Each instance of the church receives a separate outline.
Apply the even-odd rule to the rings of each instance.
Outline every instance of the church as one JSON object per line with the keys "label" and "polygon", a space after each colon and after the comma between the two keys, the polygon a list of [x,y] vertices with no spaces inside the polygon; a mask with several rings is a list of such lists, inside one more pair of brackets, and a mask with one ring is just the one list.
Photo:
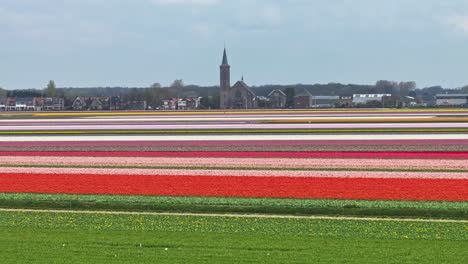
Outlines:
{"label": "church", "polygon": [[244,82],[243,78],[239,81],[237,81],[231,88],[230,79],[230,66],[228,62],[227,56],[226,49],[224,49],[222,63],[220,66],[220,109],[253,109],[257,108],[257,97],[254,91]]}

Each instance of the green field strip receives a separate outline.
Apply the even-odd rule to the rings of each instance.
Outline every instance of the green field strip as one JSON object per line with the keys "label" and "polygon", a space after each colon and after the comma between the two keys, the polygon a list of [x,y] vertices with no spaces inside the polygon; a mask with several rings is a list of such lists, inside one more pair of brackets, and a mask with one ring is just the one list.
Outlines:
{"label": "green field strip", "polygon": [[0,168],[5,168],[9,167],[16,168],[75,168],[79,169],[84,168],[109,169],[153,169],[190,170],[217,170],[236,171],[243,170],[266,171],[340,171],[373,172],[435,172],[433,173],[442,172],[452,172],[463,173],[468,172],[468,170],[454,169],[446,168],[448,169],[423,169],[385,168],[345,168],[347,167],[339,168],[310,168],[294,167],[290,168],[280,167],[241,167],[195,166],[130,166],[108,165],[65,165],[43,164],[39,165],[21,164],[0,164]]}
{"label": "green field strip", "polygon": [[276,218],[272,219],[258,218],[191,216],[132,215],[28,212],[0,212],[0,243],[2,247],[0,254],[3,263],[60,263],[65,259],[74,263],[107,262],[118,263],[164,263],[229,263],[233,261],[257,263],[317,263],[321,262],[334,263],[388,263],[390,258],[392,263],[466,263],[468,240],[467,224],[463,223],[422,222],[400,221],[382,221]]}
{"label": "green field strip", "polygon": [[466,232],[466,222],[396,221],[361,220],[339,219],[291,218],[283,218],[239,217],[181,215],[120,214],[83,213],[77,212],[42,212],[0,211],[0,226],[32,228],[62,228],[112,230],[131,230],[177,232],[183,232],[195,229],[199,232],[208,233],[242,233],[272,235],[292,235],[306,237],[313,235],[320,237],[328,237],[384,239],[422,239],[468,241],[468,232]]}
{"label": "green field strip", "polygon": [[144,196],[110,195],[78,195],[56,194],[8,193],[0,193],[0,208],[9,208],[50,209],[79,210],[105,210],[128,211],[171,212],[218,213],[252,213],[275,214],[316,215],[363,216],[392,217],[425,218],[463,219],[468,219],[468,202],[433,202],[411,201],[384,201],[309,199],[280,199],[258,198],[188,197]]}

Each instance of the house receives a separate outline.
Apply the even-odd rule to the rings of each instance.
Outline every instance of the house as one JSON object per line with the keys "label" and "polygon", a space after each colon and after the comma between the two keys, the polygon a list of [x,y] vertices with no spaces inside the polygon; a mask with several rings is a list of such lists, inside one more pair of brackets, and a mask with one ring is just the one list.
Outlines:
{"label": "house", "polygon": [[373,101],[375,101],[379,103],[384,103],[384,99],[393,95],[389,94],[353,94],[353,101],[352,101],[354,105],[364,105]]}
{"label": "house", "polygon": [[18,111],[34,111],[36,110],[35,106],[35,102],[34,97],[16,97],[15,104],[15,110]]}
{"label": "house", "polygon": [[86,101],[84,97],[76,97],[72,105],[73,110],[81,111],[82,110],[87,110],[87,106]]}
{"label": "house", "polygon": [[177,110],[178,99],[176,98],[170,98],[166,100],[163,100],[162,110]]}
{"label": "house", "polygon": [[43,97],[34,97],[34,103],[36,112],[37,111],[41,111],[43,110],[44,102],[45,98]]}
{"label": "house", "polygon": [[7,98],[5,97],[1,97],[0,100],[0,111],[4,111],[6,110],[6,106]]}
{"label": "house", "polygon": [[109,109],[112,110],[121,110],[122,108],[122,100],[120,96],[113,96],[111,97],[110,98],[110,102]]}
{"label": "house", "polygon": [[312,95],[307,89],[303,88],[302,90],[297,93],[296,94],[294,97],[294,108],[299,109],[306,109],[310,108],[310,99],[312,96]]}
{"label": "house", "polygon": [[141,100],[143,101],[127,101],[125,109],[128,110],[146,110],[147,108],[147,104],[146,100]]}
{"label": "house", "polygon": [[42,110],[47,111],[60,111],[64,110],[64,100],[63,98],[53,97],[45,97],[44,100],[42,108]]}
{"label": "house", "polygon": [[5,102],[5,111],[15,111],[16,109],[16,97],[8,97]]}
{"label": "house", "polygon": [[186,104],[186,105],[187,110],[192,110],[199,109],[200,105],[200,100],[201,102],[202,97],[194,96],[190,96],[185,98]]}
{"label": "house", "polygon": [[72,105],[73,110],[81,111],[86,110],[93,110],[95,111],[108,110],[110,109],[111,99],[110,97],[77,97],[74,101]]}
{"label": "house", "polygon": [[263,109],[267,109],[270,108],[270,99],[268,97],[264,96],[256,96],[257,108]]}
{"label": "house", "polygon": [[177,102],[177,110],[187,110],[187,101],[182,99],[178,99]]}
{"label": "house", "polygon": [[108,97],[93,97],[90,104],[88,109],[91,110],[98,111],[105,110],[109,110],[110,108],[110,98]]}
{"label": "house", "polygon": [[336,107],[343,108],[349,108],[353,106],[353,95],[340,95],[336,105]]}
{"label": "house", "polygon": [[269,102],[270,108],[277,109],[282,109],[286,108],[287,95],[281,90],[279,89],[273,89],[268,95]]}

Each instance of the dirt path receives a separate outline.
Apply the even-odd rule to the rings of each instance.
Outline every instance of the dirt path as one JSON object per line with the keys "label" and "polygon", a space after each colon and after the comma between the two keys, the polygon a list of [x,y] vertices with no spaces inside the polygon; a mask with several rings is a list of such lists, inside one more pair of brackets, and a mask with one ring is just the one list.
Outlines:
{"label": "dirt path", "polygon": [[35,209],[14,209],[0,208],[0,212],[26,212],[49,213],[65,213],[88,214],[98,214],[121,215],[144,215],[167,216],[188,216],[211,217],[227,217],[250,218],[263,218],[292,219],[306,219],[329,220],[348,220],[371,221],[393,221],[416,222],[429,222],[452,223],[468,223],[468,220],[442,219],[428,219],[406,218],[390,218],[368,217],[358,217],[336,216],[309,216],[291,215],[257,214],[232,214],[210,213],[184,213],[162,212],[142,212],[120,211],[97,211],[75,210],[57,210]]}

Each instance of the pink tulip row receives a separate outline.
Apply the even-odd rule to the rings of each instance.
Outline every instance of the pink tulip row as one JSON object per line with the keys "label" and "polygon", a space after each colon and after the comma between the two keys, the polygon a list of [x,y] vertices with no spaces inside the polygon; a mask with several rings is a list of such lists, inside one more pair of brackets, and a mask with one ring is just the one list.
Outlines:
{"label": "pink tulip row", "polygon": [[353,171],[297,171],[251,170],[199,170],[181,169],[177,170],[171,169],[119,169],[79,168],[30,168],[8,167],[1,168],[2,173],[42,174],[53,175],[55,174],[60,175],[86,174],[101,175],[148,175],[179,176],[236,176],[259,177],[312,177],[341,178],[397,178],[420,179],[468,179],[468,173],[446,172],[395,172]]}
{"label": "pink tulip row", "polygon": [[416,169],[439,170],[468,170],[468,163],[466,160],[432,159],[414,159],[410,160],[404,159],[319,159],[311,158],[299,159],[277,158],[221,158],[165,157],[78,157],[50,156],[46,157],[36,156],[3,156],[0,161],[0,165],[47,165],[70,166],[88,166],[92,167],[107,166],[128,166],[143,167],[154,166],[195,167],[203,167],[256,168],[332,168],[373,169]]}
{"label": "pink tulip row", "polygon": [[468,139],[404,139],[400,140],[396,139],[376,140],[292,140],[240,140],[235,140],[187,141],[179,141],[175,140],[161,141],[154,140],[148,141],[127,141],[123,140],[107,141],[25,141],[0,141],[0,146],[22,147],[41,146],[78,146],[82,147],[91,146],[146,146],[144,147],[153,146],[262,146],[266,145],[271,146],[321,146],[366,145],[388,145],[397,146],[418,145],[468,145]]}

